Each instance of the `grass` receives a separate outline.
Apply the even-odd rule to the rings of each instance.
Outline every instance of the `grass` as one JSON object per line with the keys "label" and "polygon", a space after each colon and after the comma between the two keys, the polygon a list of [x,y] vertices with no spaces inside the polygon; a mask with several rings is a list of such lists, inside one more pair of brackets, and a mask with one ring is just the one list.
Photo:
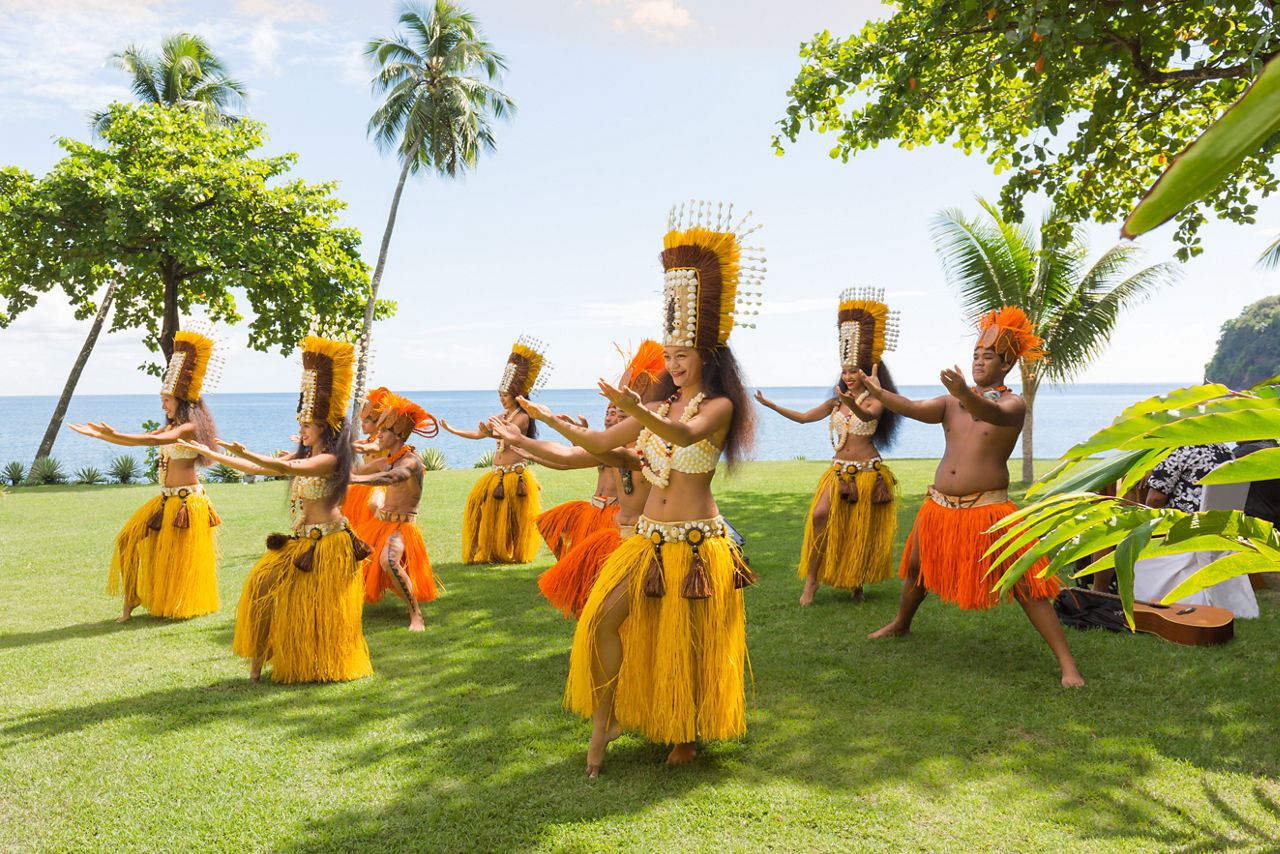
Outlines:
{"label": "grass", "polygon": [[[120,605],[104,593],[112,536],[155,487],[27,486],[0,496],[0,851],[1010,851],[1275,851],[1280,832],[1276,591],[1260,591],[1262,618],[1236,623],[1236,641],[1218,648],[1182,648],[1148,636],[1069,632],[1069,640],[1089,683],[1082,691],[1061,691],[1053,659],[1015,605],[976,615],[927,599],[910,639],[870,642],[864,635],[888,621],[898,601],[895,581],[873,586],[864,605],[826,588],[808,610],[797,607],[801,584],[794,571],[805,510],[822,462],[758,462],[719,484],[720,509],[749,539],[749,555],[762,580],[746,594],[753,683],[747,737],[706,746],[695,767],[665,768],[665,749],[627,734],[613,745],[601,780],[583,779],[588,726],[559,708],[573,626],[540,600],[535,583],[550,554],[521,567],[460,566],[460,513],[474,470],[429,473],[423,527],[445,595],[425,608],[426,635],[408,635],[405,608],[393,602],[365,608],[365,629],[376,674],[350,684],[282,686],[248,684],[245,664],[229,653],[236,598],[267,532],[284,528],[284,483],[209,486],[223,522],[220,613],[180,623],[140,615],[122,628],[112,623]],[[539,471],[544,507],[589,493],[593,474]],[[900,542],[933,468],[929,461],[898,461],[905,494]]]}

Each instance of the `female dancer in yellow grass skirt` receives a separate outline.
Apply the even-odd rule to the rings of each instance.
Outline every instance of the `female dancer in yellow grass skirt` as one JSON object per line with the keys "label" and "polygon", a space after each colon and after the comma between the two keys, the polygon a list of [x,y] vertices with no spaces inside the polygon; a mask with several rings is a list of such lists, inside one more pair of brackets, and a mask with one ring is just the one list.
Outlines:
{"label": "female dancer in yellow grass skirt", "polygon": [[[876,372],[883,388],[896,390],[880,355],[895,346],[898,332],[896,314],[885,306],[882,289],[846,290],[839,303],[838,320],[841,377],[830,399],[804,413],[779,406],[757,391],[758,402],[799,424],[828,418],[834,457],[819,483],[809,508],[798,574],[805,581],[800,605],[810,605],[819,584],[850,590],[855,601],[864,600],[863,586],[885,580],[894,573],[893,552],[897,527],[896,480],[879,452],[890,444],[901,418],[871,398],[859,378],[859,371]],[[852,395],[862,405],[855,410],[840,403],[839,393]]]}
{"label": "female dancer in yellow grass skirt", "polygon": [[291,476],[292,534],[269,534],[266,553],[249,572],[239,604],[232,651],[251,661],[250,679],[258,682],[264,663],[271,661],[273,682],[344,681],[369,675],[372,670],[362,628],[363,585],[360,564],[370,550],[351,530],[340,509],[348,482],[353,454],[350,426],[345,414],[351,393],[352,345],[310,336],[303,341],[303,378],[299,409],[300,450],[282,458],[252,453],[238,443],[218,442],[231,454],[221,454],[190,442],[188,446],[247,473]]}
{"label": "female dancer in yellow grass skirt", "polygon": [[636,441],[643,465],[643,476],[652,486],[635,534],[623,542],[604,563],[577,625],[565,694],[565,705],[593,722],[586,769],[592,778],[599,774],[608,743],[625,727],[654,741],[673,745],[667,761],[676,765],[695,759],[698,740],[735,738],[745,732],[744,669],[746,650],[742,588],[755,580],[729,539],[710,488],[721,453],[732,463],[742,457],[753,437],[752,409],[727,340],[736,315],[754,294],[745,289],[764,269],[742,266],[742,222],[735,227],[723,214],[701,204],[688,215],[672,213],[662,255],[665,278],[664,350],[667,369],[678,391],[669,400],[645,406],[635,392],[600,381],[601,392],[630,417],[600,433],[554,418],[546,408],[521,401],[534,416],[591,453],[602,453]]}
{"label": "female dancer in yellow grass skirt", "polygon": [[[354,448],[365,464],[384,457],[387,453],[378,447],[378,420],[382,414],[386,396],[390,394],[389,388],[381,387],[368,392],[361,413],[361,428],[364,435],[363,440],[355,442]],[[375,509],[380,503],[382,487],[363,483],[351,482],[348,487],[342,506],[342,511],[352,529],[358,531],[373,518]]]}
{"label": "female dancer in yellow grass skirt", "polygon": [[[463,563],[526,563],[532,560],[538,549],[539,486],[525,459],[512,451],[499,439],[490,471],[482,476],[470,492],[464,512]],[[516,398],[530,396],[545,383],[550,367],[539,343],[522,336],[514,346],[498,389],[499,399],[504,409],[500,418],[518,427],[522,433],[531,437],[536,435],[535,425]],[[485,422],[478,423],[476,431],[456,430],[441,419],[440,426],[458,436],[470,439],[490,438],[494,435]]]}
{"label": "female dancer in yellow grass skirt", "polygon": [[216,573],[217,554],[215,530],[219,519],[197,477],[196,467],[210,465],[209,458],[174,443],[185,439],[210,444],[216,435],[215,425],[200,392],[212,382],[211,362],[217,371],[213,340],[193,331],[181,331],[175,334],[174,349],[161,387],[161,403],[166,416],[165,427],[148,434],[122,434],[104,423],[71,424],[71,430],[122,446],[158,446],[160,494],[147,502],[133,514],[117,537],[108,584],[110,594],[123,593],[123,612],[117,622],[126,622],[140,603],[152,616],[184,618],[215,612],[219,606]]}

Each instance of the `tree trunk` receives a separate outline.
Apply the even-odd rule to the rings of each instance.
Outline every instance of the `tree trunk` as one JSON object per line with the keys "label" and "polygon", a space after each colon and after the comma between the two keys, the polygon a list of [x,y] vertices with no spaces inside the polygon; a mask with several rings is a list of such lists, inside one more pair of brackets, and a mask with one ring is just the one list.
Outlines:
{"label": "tree trunk", "polygon": [[77,359],[73,366],[46,431],[36,454],[37,459],[50,454],[76,386],[92,350],[96,344],[103,324],[110,310],[117,282],[113,279],[108,284],[97,313]]}
{"label": "tree trunk", "polygon": [[360,340],[362,346],[356,370],[352,403],[352,422],[357,419],[362,408],[368,363],[368,354],[371,343],[371,330],[379,288],[404,186],[412,163],[423,141],[424,134],[419,136],[406,154],[393,197],[376,264],[370,283],[370,293],[366,307]]}
{"label": "tree trunk", "polygon": [[161,367],[162,373],[173,353],[174,337],[179,328],[178,289],[179,280],[170,260],[166,259],[161,269],[161,275],[164,286],[164,310],[160,341],[164,364]]}
{"label": "tree trunk", "polygon": [[1026,413],[1021,435],[1022,445],[1022,482],[1028,484],[1035,480],[1033,461],[1034,457],[1033,438],[1034,418],[1033,411],[1035,398],[1038,390],[1039,380],[1038,376],[1028,373],[1024,368],[1022,372],[1023,384],[1023,397],[1026,407]]}

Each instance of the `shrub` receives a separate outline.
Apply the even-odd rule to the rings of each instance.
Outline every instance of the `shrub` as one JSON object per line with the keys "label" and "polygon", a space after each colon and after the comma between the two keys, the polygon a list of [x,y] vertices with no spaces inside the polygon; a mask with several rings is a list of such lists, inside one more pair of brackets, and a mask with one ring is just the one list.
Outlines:
{"label": "shrub", "polygon": [[38,458],[34,461],[28,474],[28,482],[39,484],[60,484],[65,482],[67,478],[60,461],[52,457],[47,456]]}
{"label": "shrub", "polygon": [[[145,469],[147,479],[152,483],[157,483],[159,479],[158,464],[158,451],[156,446],[148,446],[145,453]],[[154,420],[147,420],[142,423],[141,428],[142,432],[148,433],[159,429],[160,423]]]}
{"label": "shrub", "polygon": [[419,453],[426,471],[438,471],[447,469],[448,467],[444,454],[439,448],[429,447],[424,449]]}
{"label": "shrub", "polygon": [[237,483],[241,481],[242,473],[224,463],[219,463],[208,469],[208,477],[216,482],[223,483]]}
{"label": "shrub", "polygon": [[85,485],[101,484],[106,481],[105,476],[98,470],[91,466],[86,466],[76,471],[74,477],[75,483]]}
{"label": "shrub", "polygon": [[17,486],[22,484],[26,477],[26,470],[23,464],[18,461],[12,461],[4,468],[3,478],[8,481],[11,485]]}
{"label": "shrub", "polygon": [[141,477],[142,471],[139,461],[130,454],[123,454],[112,459],[107,473],[121,484],[129,484]]}
{"label": "shrub", "polygon": [[487,468],[492,466],[496,451],[493,449],[489,449],[474,465],[475,468]]}

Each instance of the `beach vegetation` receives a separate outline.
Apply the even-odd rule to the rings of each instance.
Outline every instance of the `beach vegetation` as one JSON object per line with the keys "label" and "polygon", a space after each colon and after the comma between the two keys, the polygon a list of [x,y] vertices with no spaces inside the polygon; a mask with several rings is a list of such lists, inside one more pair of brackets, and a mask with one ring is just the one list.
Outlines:
{"label": "beach vegetation", "polygon": [[[497,150],[492,121],[514,115],[515,103],[496,87],[507,62],[483,37],[477,18],[447,0],[436,0],[430,5],[404,0],[394,35],[372,39],[364,46],[364,57],[376,70],[371,82],[372,90],[383,98],[368,122],[367,131],[381,152],[393,152],[402,163],[369,286],[362,327],[362,340],[368,343],[375,315],[375,304],[405,183],[410,173],[431,172],[451,180],[476,166],[480,152]],[[356,418],[363,399],[355,394],[352,418]],[[362,355],[358,383],[362,383],[365,366]]]}
{"label": "beach vegetation", "polygon": [[207,478],[215,482],[222,483],[240,483],[243,477],[241,472],[223,463],[218,463],[207,470]]}
{"label": "beach vegetation", "polygon": [[142,477],[142,466],[136,458],[130,454],[120,454],[112,459],[106,472],[120,484],[129,484]]}
{"label": "beach vegetation", "polygon": [[[1246,89],[1266,61],[1280,51],[1280,19],[1273,3],[1250,0],[1153,4],[1058,0],[908,0],[848,37],[822,32],[800,46],[801,65],[773,143],[779,154],[806,129],[835,137],[830,156],[844,160],[887,141],[905,148],[944,143],[984,156],[996,174],[1005,176],[998,205],[1006,221],[1021,222],[1027,197],[1040,194],[1052,200],[1060,220],[1049,234],[1053,242],[1069,240],[1066,222],[1118,222],[1173,158]],[[1252,224],[1257,210],[1249,195],[1273,193],[1278,182],[1273,163],[1280,136],[1264,132],[1206,188],[1175,208],[1179,260],[1201,252],[1199,230],[1208,217]]]}
{"label": "beach vegetation", "polygon": [[1121,311],[1147,299],[1153,292],[1174,282],[1178,275],[1177,264],[1166,262],[1137,269],[1141,251],[1131,244],[1115,245],[1090,264],[1084,228],[1071,225],[1066,242],[1049,240],[1046,232],[1062,217],[1056,209],[1047,212],[1038,232],[1027,225],[1008,221],[993,203],[978,199],[984,213],[972,218],[955,209],[942,212],[931,225],[934,244],[947,279],[957,289],[964,311],[974,317],[1006,305],[1022,307],[1043,340],[1048,359],[1019,365],[1026,415],[1022,430],[1022,481],[1033,480],[1034,403],[1041,382],[1062,383],[1070,380],[1099,356],[1109,342]]}
{"label": "beach vegetation", "polygon": [[23,463],[19,461],[11,461],[6,466],[3,473],[3,478],[10,484],[14,486],[21,485],[26,478],[26,469]]}
{"label": "beach vegetation", "polygon": [[418,452],[426,471],[440,471],[448,468],[444,453],[441,449],[434,447],[425,447]]}
{"label": "beach vegetation", "polygon": [[496,450],[491,448],[483,453],[479,459],[473,464],[473,468],[488,468],[492,466],[494,458],[496,454]]}
{"label": "beach vegetation", "polygon": [[90,466],[86,466],[77,470],[73,476],[75,484],[86,485],[92,485],[106,483],[106,477],[97,468]]}
{"label": "beach vegetation", "polygon": [[1246,307],[1238,317],[1226,321],[1222,326],[1213,358],[1205,367],[1205,377],[1234,389],[1248,388],[1272,376],[1280,375],[1280,295],[1267,297]]}
{"label": "beach vegetation", "polygon": [[50,456],[42,456],[33,461],[27,475],[27,484],[49,485],[66,483],[67,478],[66,473],[63,469],[62,464],[58,459]]}

